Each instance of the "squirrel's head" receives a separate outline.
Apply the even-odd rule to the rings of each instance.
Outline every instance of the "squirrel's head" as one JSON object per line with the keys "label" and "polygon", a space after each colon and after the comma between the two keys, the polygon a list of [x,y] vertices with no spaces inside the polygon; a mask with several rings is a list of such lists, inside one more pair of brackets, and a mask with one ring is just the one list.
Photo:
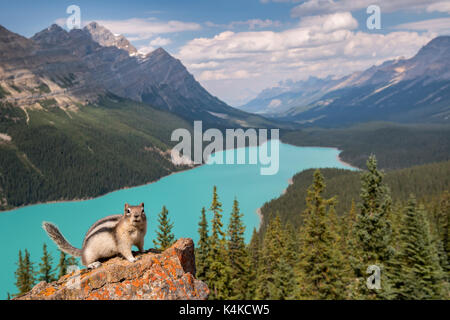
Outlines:
{"label": "squirrel's head", "polygon": [[130,206],[130,205],[126,203],[125,205],[124,214],[125,219],[129,220],[133,225],[138,225],[146,222],[146,216],[144,210],[144,203],[139,204],[141,205],[135,206]]}

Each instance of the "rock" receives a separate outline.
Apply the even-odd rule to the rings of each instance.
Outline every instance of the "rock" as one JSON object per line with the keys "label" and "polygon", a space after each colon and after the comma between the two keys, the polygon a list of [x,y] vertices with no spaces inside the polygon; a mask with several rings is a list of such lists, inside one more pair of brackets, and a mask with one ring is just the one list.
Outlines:
{"label": "rock", "polygon": [[64,276],[58,280],[49,284],[43,281],[38,284],[29,292],[14,299],[17,300],[156,300],[167,299],[206,300],[209,294],[209,290],[206,284],[194,278],[195,268],[194,244],[191,238],[181,238],[173,246],[161,253],[155,253],[155,250],[149,250],[142,254],[134,254],[138,261],[131,263],[120,257],[115,257],[105,262],[98,268],[94,270],[84,269]]}

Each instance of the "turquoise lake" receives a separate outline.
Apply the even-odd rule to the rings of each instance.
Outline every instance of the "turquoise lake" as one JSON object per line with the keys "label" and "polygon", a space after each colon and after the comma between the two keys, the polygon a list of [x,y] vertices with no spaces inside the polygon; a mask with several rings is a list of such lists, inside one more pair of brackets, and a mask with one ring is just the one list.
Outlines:
{"label": "turquoise lake", "polygon": [[[266,202],[281,195],[283,190],[287,188],[289,179],[298,172],[311,168],[321,168],[330,167],[352,169],[338,160],[339,150],[332,148],[308,147],[298,147],[280,143],[279,154],[279,172],[274,175],[260,175],[260,165],[243,164],[239,165],[215,164],[205,165],[165,177],[154,183],[128,189],[119,190],[91,200],[42,204],[29,206],[14,210],[0,213],[0,239],[2,260],[0,264],[0,299],[5,299],[7,292],[15,293],[14,276],[19,249],[28,249],[36,266],[40,262],[43,242],[47,243],[55,264],[60,257],[55,245],[47,236],[41,227],[42,221],[49,221],[55,223],[67,239],[76,247],[81,247],[83,237],[90,225],[100,218],[112,214],[122,213],[126,202],[132,205],[144,202],[148,221],[148,231],[145,244],[146,249],[152,247],[157,225],[157,216],[164,204],[169,211],[169,216],[174,225],[173,231],[176,237],[191,237],[196,242],[198,238],[197,230],[202,207],[209,207],[212,197],[213,185],[217,186],[219,198],[223,205],[223,222],[227,225],[234,198],[238,199],[246,228],[246,241],[250,239],[254,227],[258,228],[260,221],[256,211]],[[229,150],[215,154],[217,157],[235,150]],[[248,152],[257,147],[245,148]]]}

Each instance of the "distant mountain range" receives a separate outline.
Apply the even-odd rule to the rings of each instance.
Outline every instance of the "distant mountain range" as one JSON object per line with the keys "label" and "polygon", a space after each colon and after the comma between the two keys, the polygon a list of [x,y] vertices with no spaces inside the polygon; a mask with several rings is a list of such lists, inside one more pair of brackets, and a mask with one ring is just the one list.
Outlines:
{"label": "distant mountain range", "polygon": [[63,108],[72,108],[78,103],[82,104],[98,100],[99,96],[109,93],[139,102],[147,103],[157,108],[169,111],[187,120],[202,120],[211,126],[220,127],[248,127],[271,126],[268,120],[233,108],[207,92],[186,69],[181,62],[161,48],[146,55],[139,54],[136,49],[124,36],[112,34],[109,30],[93,22],[82,29],[74,29],[68,32],[55,24],[27,39],[0,26],[0,99],[20,105],[24,110],[43,100],[54,99],[57,105]]}
{"label": "distant mountain range", "polygon": [[372,67],[362,72],[357,72],[336,80],[329,78],[323,79],[311,78],[305,81],[282,83],[277,87],[263,91],[258,97],[240,108],[246,111],[285,120],[294,121],[301,124],[310,124],[331,126],[370,121],[419,122],[430,122],[449,123],[450,117],[450,36],[441,36],[432,40],[410,59],[399,59],[387,61],[381,65]]}

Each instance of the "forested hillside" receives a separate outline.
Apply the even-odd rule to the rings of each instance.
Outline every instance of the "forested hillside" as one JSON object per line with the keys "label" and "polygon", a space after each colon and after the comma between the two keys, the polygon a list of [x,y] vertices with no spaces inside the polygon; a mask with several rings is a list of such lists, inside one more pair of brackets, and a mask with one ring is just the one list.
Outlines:
{"label": "forested hillside", "polygon": [[[215,187],[209,211],[211,224],[203,209],[199,225],[200,240],[197,246],[197,277],[207,282],[211,292],[211,299],[405,299],[449,299],[450,209],[449,178],[450,162],[428,165],[390,172],[386,177],[378,168],[375,157],[370,157],[364,172],[352,172],[337,170],[311,170],[296,176],[294,182],[285,195],[263,207],[264,224],[258,233],[255,229],[251,241],[246,247],[243,241],[243,226],[237,200],[235,201],[227,233],[222,226],[221,205]],[[379,270],[380,281],[367,280],[374,270]]]}
{"label": "forested hillside", "polygon": [[[385,175],[385,182],[389,186],[393,200],[394,198],[398,203],[405,204],[409,198],[410,194],[414,194],[419,202],[424,203],[427,207],[431,209],[437,200],[445,190],[450,190],[450,161],[443,162],[390,171]],[[306,203],[305,196],[313,178],[314,169],[310,169],[296,174],[293,178],[293,183],[287,188],[286,193],[278,198],[266,203],[261,209],[263,220],[262,230],[264,230],[269,220],[269,216],[279,214],[282,223],[291,222],[295,228],[302,224],[303,216],[302,214],[306,207]],[[335,208],[338,215],[345,215],[350,211],[352,204],[352,200],[356,202],[360,201],[360,180],[361,172],[338,169],[326,168],[321,170],[328,187],[324,191],[323,196],[327,198],[336,197],[337,201]]]}
{"label": "forested hillside", "polygon": [[368,157],[372,154],[376,155],[379,167],[383,169],[397,169],[434,162],[450,160],[450,126],[432,125],[404,125],[389,123],[364,123],[353,127],[328,129],[316,128],[310,128],[299,131],[284,132],[280,140],[284,142],[299,146],[319,146],[336,147],[343,151],[339,156],[345,161],[362,169]]}
{"label": "forested hillside", "polygon": [[171,132],[177,128],[190,128],[190,124],[167,112],[155,109],[147,105],[109,95],[104,97],[96,104],[65,109],[54,107],[50,101],[33,110],[27,109],[26,113],[20,108],[4,103],[0,104],[0,132],[7,138],[0,139],[0,210],[32,203],[56,200],[77,199],[97,196],[123,187],[140,185],[160,178],[184,167],[173,165],[168,154],[161,154],[177,142],[170,142]]}

